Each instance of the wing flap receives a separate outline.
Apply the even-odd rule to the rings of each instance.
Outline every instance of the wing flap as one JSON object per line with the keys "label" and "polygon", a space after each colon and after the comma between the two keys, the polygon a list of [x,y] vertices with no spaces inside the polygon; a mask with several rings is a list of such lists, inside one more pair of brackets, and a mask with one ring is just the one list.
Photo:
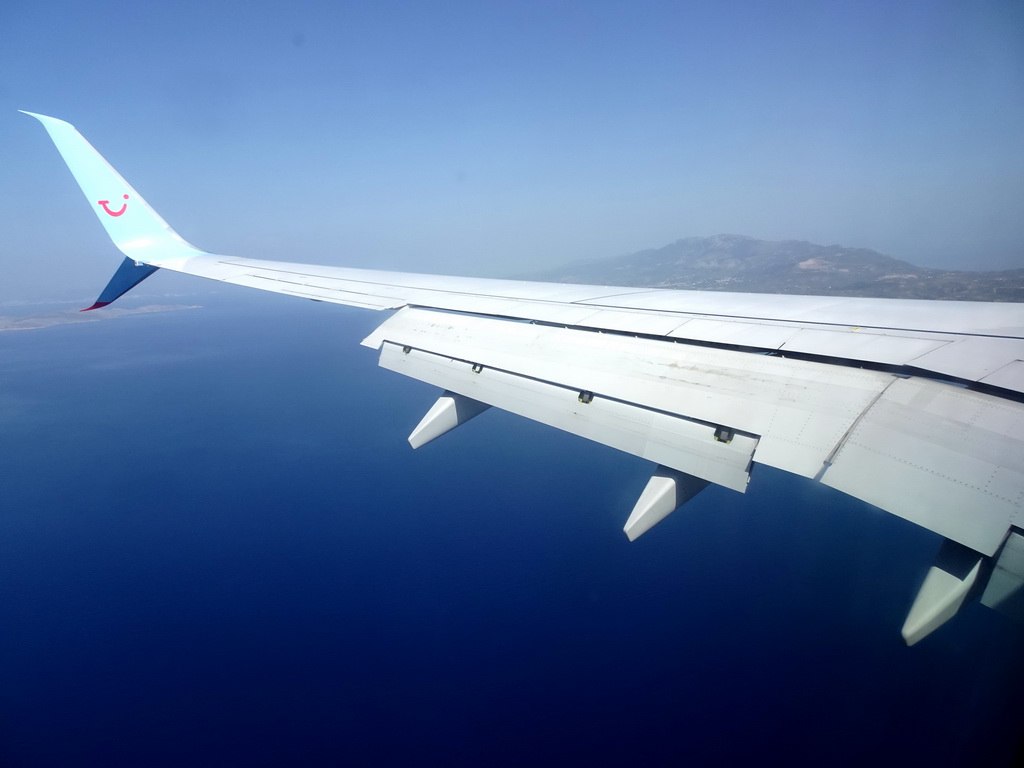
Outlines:
{"label": "wing flap", "polygon": [[604,397],[582,398],[579,390],[489,367],[475,368],[477,364],[385,341],[381,348],[380,366],[470,398],[681,471],[740,492],[746,491],[751,459],[757,444],[755,436],[736,434],[729,443],[716,439],[716,427]]}
{"label": "wing flap", "polygon": [[989,556],[999,548],[1010,526],[1024,521],[1024,405],[924,379],[902,379],[895,381],[867,411],[839,449],[821,481]]}

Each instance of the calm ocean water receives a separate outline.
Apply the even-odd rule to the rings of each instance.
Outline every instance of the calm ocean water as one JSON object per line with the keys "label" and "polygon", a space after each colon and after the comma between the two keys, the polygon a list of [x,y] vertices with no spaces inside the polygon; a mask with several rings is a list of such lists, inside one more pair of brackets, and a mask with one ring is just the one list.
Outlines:
{"label": "calm ocean water", "polygon": [[384,316],[263,296],[250,300],[217,299],[207,308],[0,335],[0,766],[457,765],[734,765],[775,756],[788,765],[1005,765],[1012,761],[1024,716],[1024,630],[978,605],[914,649],[904,648],[898,631],[917,584],[939,544],[937,537],[823,487],[760,467],[746,496],[712,488],[635,543],[626,542],[621,526],[650,469],[647,463],[493,410],[416,453],[404,440],[437,393],[426,385],[377,369],[375,354],[357,344]]}

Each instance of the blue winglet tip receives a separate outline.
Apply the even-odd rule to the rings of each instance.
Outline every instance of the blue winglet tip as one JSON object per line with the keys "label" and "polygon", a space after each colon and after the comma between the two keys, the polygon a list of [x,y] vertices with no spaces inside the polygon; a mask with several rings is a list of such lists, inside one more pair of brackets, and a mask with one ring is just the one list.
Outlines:
{"label": "blue winglet tip", "polygon": [[112,302],[105,302],[97,301],[92,306],[79,310],[82,312],[89,311],[101,308],[109,305]]}

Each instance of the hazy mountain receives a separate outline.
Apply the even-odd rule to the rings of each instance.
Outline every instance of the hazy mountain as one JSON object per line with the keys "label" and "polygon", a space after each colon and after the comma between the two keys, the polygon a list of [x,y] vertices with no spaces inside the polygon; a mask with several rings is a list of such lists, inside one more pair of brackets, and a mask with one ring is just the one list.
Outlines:
{"label": "hazy mountain", "polygon": [[766,241],[738,235],[718,235],[706,238],[694,237],[682,239],[663,247],[606,259],[577,262],[525,276],[531,279],[565,282],[689,289],[855,296],[1001,301],[1024,301],[1024,269],[989,272],[954,271],[922,268],[867,249],[835,245],[823,246],[804,241]]}

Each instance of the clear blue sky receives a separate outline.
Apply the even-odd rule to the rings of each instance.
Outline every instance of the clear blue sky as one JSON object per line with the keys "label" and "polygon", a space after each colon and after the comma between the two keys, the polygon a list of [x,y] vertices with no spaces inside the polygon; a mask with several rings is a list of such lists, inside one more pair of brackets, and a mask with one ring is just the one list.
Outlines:
{"label": "clear blue sky", "polygon": [[10,1],[0,6],[0,192],[3,196],[0,301],[74,295],[93,298],[119,260],[40,127],[17,108],[63,117],[80,129],[183,236],[203,248],[239,255],[438,272],[501,275],[581,258],[609,256],[662,245],[681,237],[725,233],[867,247],[923,265],[982,269],[1024,266],[1024,8],[1019,2],[665,2],[83,3]]}

